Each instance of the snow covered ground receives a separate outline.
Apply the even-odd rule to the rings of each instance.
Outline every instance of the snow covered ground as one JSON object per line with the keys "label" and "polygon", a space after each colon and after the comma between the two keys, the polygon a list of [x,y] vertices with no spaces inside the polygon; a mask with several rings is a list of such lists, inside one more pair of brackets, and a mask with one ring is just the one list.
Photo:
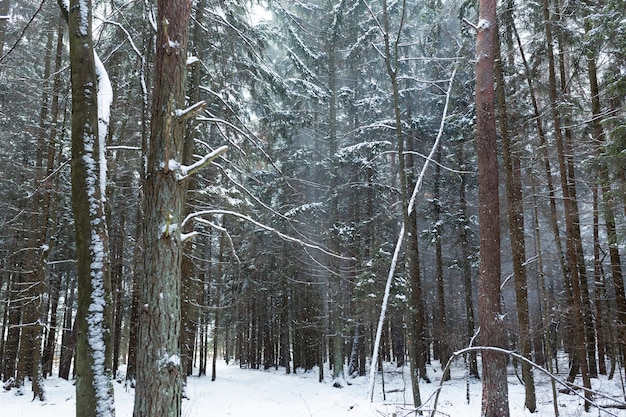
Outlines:
{"label": "snow covered ground", "polygon": [[[225,365],[222,361],[218,367],[216,382],[211,382],[209,377],[192,377],[188,379],[187,399],[183,400],[183,417],[207,416],[262,417],[303,416],[326,417],[372,417],[391,416],[394,412],[398,417],[411,415],[409,407],[404,405],[411,401],[410,384],[407,369],[403,372],[387,363],[384,384],[386,395],[383,400],[381,378],[377,377],[374,403],[365,400],[368,383],[367,376],[348,380],[351,385],[343,389],[332,388],[329,377],[323,384],[318,383],[318,374],[314,372],[286,375],[283,369],[267,371],[242,369],[237,365]],[[0,393],[0,415],[15,417],[23,416],[42,417],[70,417],[75,415],[75,388],[71,382],[56,378],[48,378],[45,383],[47,400],[43,402],[32,401],[28,386],[23,396],[16,395],[14,391]],[[480,417],[481,386],[480,381],[470,380],[470,404],[466,400],[466,383],[464,370],[461,364],[453,369],[451,381],[444,383],[437,410],[439,416]],[[509,377],[510,408],[512,417],[531,416],[554,416],[550,383],[544,376],[536,372],[538,413],[532,414],[523,408],[524,390],[511,367]],[[559,412],[562,417],[590,415],[597,416],[626,416],[626,410],[609,408],[601,412],[594,408],[589,415],[584,412],[582,400],[574,395],[559,393]],[[116,416],[121,417],[132,417],[133,390],[115,382]],[[611,382],[604,377],[592,380],[594,388],[621,401],[624,397],[618,372]],[[431,395],[439,385],[441,373],[437,363],[428,367],[433,383],[420,385],[421,395],[426,410],[432,410]],[[606,399],[597,398],[598,403],[607,404],[612,402]]]}

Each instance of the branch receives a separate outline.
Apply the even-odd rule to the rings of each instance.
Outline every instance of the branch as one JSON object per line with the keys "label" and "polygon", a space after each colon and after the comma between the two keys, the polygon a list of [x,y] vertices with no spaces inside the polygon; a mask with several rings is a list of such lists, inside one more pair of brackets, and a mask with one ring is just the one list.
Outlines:
{"label": "branch", "polygon": [[179,109],[175,110],[175,115],[179,121],[179,122],[183,122],[187,120],[195,117],[206,109],[206,101],[200,101],[183,110]]}
{"label": "branch", "polygon": [[[382,303],[381,310],[371,362],[368,390],[368,396],[371,403],[373,400],[374,380],[377,369],[378,352],[388,301],[391,284],[395,271],[401,247],[403,243],[405,228],[404,223],[400,231],[389,270]],[[451,77],[441,121],[440,128],[437,137],[429,155],[425,162],[410,199],[408,211],[411,213],[414,207],[417,194],[421,188],[429,163],[433,158],[439,144],[444,128],[453,81],[457,70],[455,68]]]}
{"label": "branch", "polygon": [[[626,402],[599,392],[591,390],[581,386],[563,381],[555,375],[546,369],[516,352],[497,347],[489,346],[479,346],[475,347],[468,347],[452,353],[443,372],[444,374],[450,370],[451,365],[454,360],[468,352],[478,352],[489,351],[502,353],[518,360],[526,363],[539,370],[550,378],[574,393],[577,396],[586,402],[614,417],[618,417],[618,415],[610,412],[603,408],[595,402],[588,398],[572,389],[579,389],[586,392],[588,391],[603,398],[613,401],[617,404],[626,406]],[[431,417],[435,417],[438,399],[444,382],[443,377],[440,382],[440,386],[437,388]]]}
{"label": "branch", "polygon": [[178,179],[180,180],[184,179],[191,175],[192,175],[205,167],[222,154],[228,150],[228,146],[225,145],[218,148],[217,149],[201,158],[200,160],[189,166],[181,165],[180,170],[181,177]]}
{"label": "branch", "polygon": [[341,256],[321,247],[318,245],[311,244],[285,234],[271,227],[261,223],[255,220],[250,217],[234,211],[217,209],[213,209],[211,210],[204,210],[189,214],[182,222],[182,226],[184,227],[188,221],[189,221],[204,215],[216,215],[220,214],[225,215],[230,215],[246,221],[262,229],[275,234],[285,241],[296,243],[304,247],[314,249],[338,259],[347,260],[354,260],[354,258]]}
{"label": "branch", "polygon": [[[24,27],[17,40],[16,41],[6,54],[0,57],[0,63],[12,53],[16,48],[19,43],[23,38],[27,30],[36,17],[41,11],[44,5],[46,0],[42,0],[38,8],[35,12],[31,17]],[[10,16],[1,16],[0,18],[3,20],[8,20]]]}

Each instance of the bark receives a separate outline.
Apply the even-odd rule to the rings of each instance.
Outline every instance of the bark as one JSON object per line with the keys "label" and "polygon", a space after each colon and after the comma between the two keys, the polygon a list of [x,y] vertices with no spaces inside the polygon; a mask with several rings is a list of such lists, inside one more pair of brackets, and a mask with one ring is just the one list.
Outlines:
{"label": "bark", "polygon": [[140,301],[140,319],[138,344],[142,348],[137,354],[137,385],[133,417],[177,417],[181,415],[182,374],[180,345],[181,295],[181,266],[182,252],[181,227],[188,182],[180,178],[179,164],[183,161],[185,123],[175,116],[175,110],[186,108],[185,90],[188,28],[192,3],[187,0],[170,1],[159,0],[158,5],[155,78],[147,178],[145,184],[143,207],[145,217],[143,222],[144,262]]}
{"label": "bark", "polygon": [[[339,170],[334,158],[338,150],[337,87],[337,62],[338,47],[337,43],[340,37],[340,17],[341,11],[332,9],[329,14],[331,19],[329,40],[327,40],[328,56],[328,87],[330,96],[329,101],[329,139],[328,158],[331,164],[329,191],[330,195],[329,222],[329,247],[333,253],[340,253],[340,245],[338,233],[339,223],[339,199],[338,182]],[[331,273],[329,287],[329,305],[331,316],[330,323],[332,327],[330,331],[332,335],[331,352],[333,376],[333,387],[342,388],[346,385],[344,371],[344,362],[343,347],[344,341],[343,326],[344,304],[343,296],[344,292],[339,262],[333,257],[329,257],[329,269]]]}
{"label": "bark", "polygon": [[[428,379],[426,371],[426,355],[423,337],[424,333],[423,310],[421,280],[419,268],[419,251],[415,211],[409,211],[409,204],[410,194],[407,173],[405,149],[406,138],[403,132],[398,78],[398,64],[397,45],[392,45],[389,22],[387,1],[383,0],[383,17],[384,57],[387,74],[391,83],[392,92],[398,161],[402,210],[402,221],[404,225],[404,238],[406,245],[405,260],[409,290],[408,317],[409,359],[413,397],[413,403],[416,408],[421,406],[421,399],[419,387],[420,378]],[[403,9],[407,6],[403,4]]]}
{"label": "bark", "polygon": [[76,286],[76,280],[72,277],[68,275],[67,278],[68,282],[65,297],[63,327],[60,356],[59,361],[59,378],[69,380],[71,364],[74,357],[76,340],[76,322],[72,320],[72,313],[74,309],[74,297]]}
{"label": "bark", "polygon": [[135,388],[137,373],[137,360],[140,307],[139,303],[143,273],[143,262],[144,254],[142,224],[144,216],[142,204],[144,197],[144,185],[146,177],[146,169],[148,150],[148,141],[150,133],[150,110],[149,95],[151,91],[147,87],[148,80],[152,77],[151,65],[146,65],[146,62],[152,62],[154,54],[155,36],[151,26],[146,24],[142,34],[142,51],[146,60],[142,60],[141,73],[146,83],[146,91],[142,90],[141,137],[141,162],[137,169],[140,174],[140,180],[141,184],[137,198],[138,203],[135,215],[135,224],[137,225],[134,238],[135,244],[132,265],[131,314],[129,327],[128,348],[128,357],[126,377],[126,383]]}
{"label": "bark", "polygon": [[21,309],[19,300],[20,296],[19,288],[21,280],[21,274],[13,273],[10,277],[7,284],[8,286],[9,300],[6,306],[7,318],[5,322],[7,329],[5,342],[3,348],[3,366],[2,370],[3,378],[3,382],[7,382],[10,379],[15,379],[20,336]]}
{"label": "bark", "polygon": [[[494,102],[494,60],[497,26],[495,0],[480,0],[476,50],[476,119],[479,193],[478,194],[480,233],[479,315],[481,344],[505,348],[506,342],[500,304],[500,276],[501,272],[499,210],[499,189],[496,120]],[[509,417],[508,389],[506,369],[507,365],[507,356],[501,353],[492,351],[482,351],[483,374],[482,417]]]}
{"label": "bark", "polygon": [[226,237],[224,236],[224,232],[222,232],[219,241],[219,247],[218,264],[216,274],[217,281],[216,286],[215,302],[214,303],[216,307],[214,315],[213,332],[213,346],[212,365],[211,380],[215,382],[217,375],[217,369],[218,344],[220,329],[220,325],[221,293],[223,268],[224,256],[224,249]]}
{"label": "bark", "polygon": [[[589,288],[582,241],[580,223],[580,216],[578,204],[574,162],[572,122],[569,112],[564,110],[561,115],[564,135],[564,142],[567,184],[569,188],[569,209],[571,213],[573,226],[569,236],[574,246],[575,255],[582,307],[583,323],[587,367],[590,377],[597,377],[597,369],[595,347],[596,345],[594,323],[589,292]],[[554,8],[557,21],[553,31],[556,36],[558,48],[560,83],[560,91],[561,97],[566,98],[569,94],[570,83],[567,76],[566,66],[567,60],[566,54],[567,46],[562,26],[559,0],[554,0]]]}
{"label": "bark", "polygon": [[[65,24],[62,13],[59,13],[57,28],[57,41],[55,55],[54,72],[52,92],[52,101],[50,109],[50,113],[51,117],[47,148],[47,163],[46,178],[50,178],[54,165],[54,160],[56,151],[57,131],[57,126],[60,109],[59,100],[61,92],[62,79],[61,78],[61,69],[64,47],[63,43],[64,35],[64,28]],[[56,332],[57,311],[59,298],[61,287],[61,278],[59,275],[55,280],[52,286],[50,299],[51,309],[51,317],[50,330],[43,354],[43,376],[51,375],[54,356],[54,348]],[[52,188],[51,179],[48,179],[45,185],[44,206],[51,207],[51,196],[50,189]],[[50,223],[55,224],[54,219]]]}
{"label": "bark", "polygon": [[543,168],[545,175],[549,201],[549,210],[550,214],[549,218],[555,242],[555,247],[560,263],[567,294],[571,299],[571,285],[569,277],[568,270],[563,253],[561,235],[558,220],[555,189],[551,166],[547,151],[547,144],[545,132],[533,82],[531,71],[524,52],[520,38],[513,22],[511,22],[524,68],[525,68],[525,77],[528,85],[539,142],[540,155],[543,162]]}
{"label": "bark", "polygon": [[[544,271],[543,252],[541,242],[541,230],[539,220],[539,214],[535,179],[534,175],[531,175],[531,182],[533,201],[534,232],[535,248],[537,256],[538,268],[538,276],[540,292],[538,295],[540,300],[542,334],[544,348],[547,358],[547,368],[550,373],[558,373],[558,363],[556,352],[556,347],[551,333],[552,319],[552,306],[548,299],[548,295]],[[551,378],[551,384],[554,412],[555,417],[559,417],[559,410],[555,380]],[[557,365],[557,369],[555,370],[555,364]]]}
{"label": "bark", "polygon": [[[182,365],[184,376],[191,375],[193,370],[193,359],[195,336],[198,329],[199,312],[197,306],[199,302],[198,298],[201,293],[195,274],[195,269],[192,261],[193,249],[192,241],[188,241],[184,246],[184,255],[181,268],[183,297],[181,308],[181,318],[182,322],[181,337]],[[203,35],[202,24],[204,17],[204,10],[206,6],[206,0],[202,0],[197,3],[192,36],[192,55],[202,59],[199,46],[201,44]],[[187,123],[185,138],[185,148],[183,158],[183,163],[190,166],[193,162],[193,153],[195,141],[197,134],[196,126],[198,122],[191,120]],[[190,103],[196,103],[200,101],[200,84],[203,66],[199,63],[195,63],[191,69],[190,85],[188,94]],[[189,184],[188,195],[192,196],[196,186],[196,181],[192,178]],[[185,215],[190,214],[193,209],[193,204],[186,204]],[[192,230],[184,230],[186,234]],[[191,228],[192,224],[186,227]]]}
{"label": "bark", "polygon": [[599,374],[603,375],[607,374],[606,364],[605,359],[607,351],[605,328],[610,321],[605,319],[609,312],[604,310],[604,305],[607,295],[605,284],[601,254],[599,226],[599,198],[598,187],[594,185],[593,190],[593,260],[594,270],[593,275],[596,288],[595,311],[598,347]]}

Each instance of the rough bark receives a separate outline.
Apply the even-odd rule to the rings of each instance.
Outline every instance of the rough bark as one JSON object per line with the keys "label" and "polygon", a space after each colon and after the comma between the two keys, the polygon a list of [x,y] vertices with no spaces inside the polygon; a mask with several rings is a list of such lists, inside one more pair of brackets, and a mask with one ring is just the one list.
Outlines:
{"label": "rough bark", "polygon": [[179,167],[183,160],[185,122],[175,116],[176,110],[186,108],[185,89],[188,28],[192,2],[185,0],[172,1],[159,0],[158,5],[155,78],[147,178],[145,184],[143,207],[144,212],[143,237],[145,251],[140,300],[140,319],[138,345],[142,347],[137,354],[137,385],[134,412],[134,417],[179,417],[181,412],[182,376],[180,351],[181,287],[181,267],[182,251],[181,226],[188,181],[181,179]]}
{"label": "rough bark", "polygon": [[[494,100],[494,59],[497,25],[495,0],[479,0],[479,21],[477,27],[476,60],[476,122],[479,190],[478,194],[480,233],[479,318],[480,326],[480,339],[482,345],[505,348],[506,342],[500,304],[500,276],[501,272],[499,212],[499,187],[496,122]],[[507,356],[494,351],[482,351],[483,382],[482,407],[481,415],[485,417],[506,417],[510,414],[508,400],[507,369]]]}

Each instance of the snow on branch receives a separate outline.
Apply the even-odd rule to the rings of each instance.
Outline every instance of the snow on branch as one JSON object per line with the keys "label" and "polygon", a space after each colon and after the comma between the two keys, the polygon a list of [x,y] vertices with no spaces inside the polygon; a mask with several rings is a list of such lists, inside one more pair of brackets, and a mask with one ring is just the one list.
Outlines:
{"label": "snow on branch", "polygon": [[179,169],[180,171],[180,180],[184,179],[202,169],[209,164],[215,159],[228,150],[228,145],[224,145],[211,152],[203,157],[198,161],[193,164],[188,166],[184,165],[180,165]]}
{"label": "snow on branch", "polygon": [[206,107],[206,101],[200,101],[185,109],[177,109],[174,111],[176,118],[181,122],[193,118],[204,111]]}

